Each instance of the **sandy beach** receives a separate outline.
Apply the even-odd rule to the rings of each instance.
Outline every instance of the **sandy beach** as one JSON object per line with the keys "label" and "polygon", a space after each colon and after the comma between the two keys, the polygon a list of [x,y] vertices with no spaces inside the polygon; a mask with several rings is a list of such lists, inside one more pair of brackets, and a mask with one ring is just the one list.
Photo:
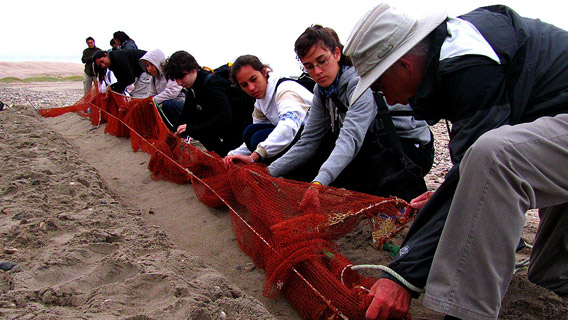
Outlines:
{"label": "sandy beach", "polygon": [[[0,230],[2,242],[0,261],[13,264],[9,271],[0,271],[0,318],[11,319],[300,319],[284,298],[272,299],[263,296],[264,270],[256,268],[236,243],[227,209],[211,209],[198,201],[191,186],[152,180],[147,167],[150,155],[140,152],[133,152],[129,140],[104,134],[104,126],[94,128],[87,119],[71,114],[43,119],[34,109],[71,105],[83,96],[81,81],[71,82],[0,84],[0,100],[9,106],[0,113],[0,148],[3,158],[0,164]],[[515,275],[504,301],[500,319],[568,319],[568,302],[552,293],[527,281],[525,269]],[[362,226],[338,242],[344,254],[356,264],[388,264],[391,256],[372,247],[369,229]],[[0,79],[7,77],[25,78],[41,75],[82,75],[83,65],[58,63],[0,63]],[[437,189],[450,165],[445,149],[448,139],[445,125],[439,124],[433,128],[438,152],[434,168],[427,178],[429,188]],[[414,300],[411,309],[413,319],[440,319],[444,316],[428,310]],[[524,239],[532,244],[538,223],[538,213],[528,212]],[[527,256],[531,249],[524,249],[518,256],[519,260]],[[394,241],[401,242],[404,231]]]}

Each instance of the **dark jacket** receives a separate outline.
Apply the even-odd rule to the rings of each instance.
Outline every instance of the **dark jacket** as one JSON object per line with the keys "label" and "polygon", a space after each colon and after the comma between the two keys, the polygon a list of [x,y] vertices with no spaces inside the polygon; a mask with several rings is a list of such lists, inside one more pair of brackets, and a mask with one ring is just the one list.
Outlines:
{"label": "dark jacket", "polygon": [[479,136],[492,129],[508,124],[513,125],[534,120],[540,117],[568,112],[568,32],[541,21],[521,17],[506,6],[491,6],[477,9],[460,17],[470,22],[477,28],[499,57],[501,64],[483,56],[467,55],[439,61],[441,45],[448,34],[445,21],[431,33],[431,46],[421,85],[411,104],[417,118],[429,120],[432,124],[443,118],[452,121],[449,149],[455,166],[448,174],[443,184],[418,214],[402,245],[402,257],[397,257],[389,266],[411,283],[420,287],[425,286],[435,250],[459,179],[458,166],[465,152]]}
{"label": "dark jacket", "polygon": [[233,113],[239,106],[235,105],[234,93],[235,89],[241,90],[238,88],[232,88],[228,80],[216,75],[209,75],[209,72],[202,70],[198,70],[196,79],[191,89],[187,92],[183,110],[176,127],[182,124],[186,124],[187,126],[184,136],[189,136],[196,139],[202,143],[206,149],[214,152],[223,157],[231,150],[239,146],[243,142],[242,135],[244,128],[251,123],[252,104],[245,110]]}
{"label": "dark jacket", "polygon": [[119,47],[119,49],[126,50],[138,50],[138,48],[134,40],[130,39],[127,40],[123,42],[125,43],[121,43],[121,44]]}
{"label": "dark jacket", "polygon": [[97,51],[101,51],[102,50],[97,47],[96,46],[92,48],[88,48],[84,49],[81,60],[85,65],[84,71],[87,75],[92,76],[96,75],[95,74],[93,70],[93,62],[92,58]]}
{"label": "dark jacket", "polygon": [[139,59],[143,57],[146,51],[142,50],[116,50],[108,53],[108,56],[111,62],[109,69],[113,72],[117,80],[117,82],[111,85],[111,89],[116,92],[122,93],[128,85],[134,83],[136,78],[144,71],[140,66]]}

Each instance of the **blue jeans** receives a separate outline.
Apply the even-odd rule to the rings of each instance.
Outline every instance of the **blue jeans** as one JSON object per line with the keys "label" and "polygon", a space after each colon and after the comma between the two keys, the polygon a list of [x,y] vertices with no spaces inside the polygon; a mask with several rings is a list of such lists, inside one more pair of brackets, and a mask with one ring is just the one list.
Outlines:
{"label": "blue jeans", "polygon": [[161,109],[162,107],[163,114],[161,113],[163,120],[167,127],[173,132],[175,132],[177,128],[175,126],[180,116],[183,109],[184,102],[171,99],[172,100],[165,100],[162,104]]}
{"label": "blue jeans", "polygon": [[251,124],[244,130],[243,135],[243,139],[248,148],[251,152],[255,151],[259,143],[264,141],[273,130],[274,130],[275,126],[271,124]]}

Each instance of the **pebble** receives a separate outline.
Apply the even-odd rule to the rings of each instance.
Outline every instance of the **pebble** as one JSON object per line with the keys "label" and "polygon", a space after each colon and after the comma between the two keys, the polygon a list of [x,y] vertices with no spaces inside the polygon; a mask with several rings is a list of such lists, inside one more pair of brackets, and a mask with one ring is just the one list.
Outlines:
{"label": "pebble", "polygon": [[13,268],[17,266],[16,264],[8,261],[4,261],[6,262],[0,262],[0,270],[8,271],[13,269]]}
{"label": "pebble", "polygon": [[14,248],[4,248],[4,253],[9,254],[13,254],[19,251],[18,249]]}

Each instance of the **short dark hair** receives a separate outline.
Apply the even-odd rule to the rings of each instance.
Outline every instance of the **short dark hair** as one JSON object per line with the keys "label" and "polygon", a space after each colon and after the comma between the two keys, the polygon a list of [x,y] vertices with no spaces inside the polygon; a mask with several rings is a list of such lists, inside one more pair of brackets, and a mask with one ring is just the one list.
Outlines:
{"label": "short dark hair", "polygon": [[130,39],[130,38],[125,32],[121,31],[117,31],[113,33],[113,38],[117,39],[119,40],[121,44]]}
{"label": "short dark hair", "polygon": [[247,66],[251,66],[253,69],[262,73],[264,68],[271,70],[268,64],[263,64],[257,56],[252,55],[248,54],[249,55],[243,55],[237,58],[232,65],[230,71],[230,78],[233,83],[237,84],[238,82],[235,75],[239,72],[242,67]]}
{"label": "short dark hair", "polygon": [[89,40],[93,40],[91,41],[95,42],[94,38],[90,36],[88,37],[87,37],[85,41],[88,42]]}
{"label": "short dark hair", "polygon": [[162,67],[164,74],[168,80],[174,80],[183,78],[186,74],[191,72],[200,68],[200,67],[196,60],[192,55],[185,51],[181,50],[174,53],[167,59],[166,59],[162,65]]}
{"label": "short dark hair", "polygon": [[305,30],[295,41],[294,48],[298,60],[306,56],[308,52],[314,45],[318,44],[327,49],[333,52],[337,46],[340,50],[341,54],[341,58],[339,62],[342,65],[347,65],[351,67],[352,63],[351,59],[343,54],[343,47],[336,32],[331,28],[327,27],[323,27],[320,25],[312,25]]}

